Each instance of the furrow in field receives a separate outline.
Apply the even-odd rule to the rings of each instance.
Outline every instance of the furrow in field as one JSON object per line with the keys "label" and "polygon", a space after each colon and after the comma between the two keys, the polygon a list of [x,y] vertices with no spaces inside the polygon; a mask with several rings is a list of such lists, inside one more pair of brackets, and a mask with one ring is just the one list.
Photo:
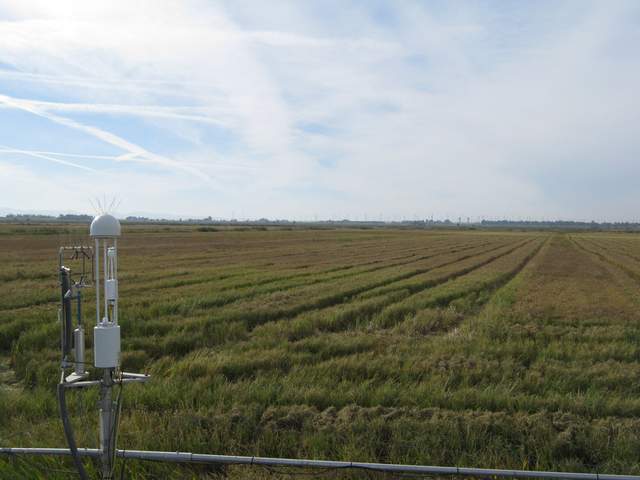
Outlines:
{"label": "furrow in field", "polygon": [[[296,243],[279,241],[275,243],[277,250],[273,250],[266,245],[259,245],[255,251],[249,252],[241,247],[243,243],[238,244],[234,243],[220,250],[216,247],[207,250],[196,258],[198,267],[206,263],[209,269],[215,267],[220,268],[216,261],[221,260],[224,265],[241,263],[249,267],[252,263],[251,256],[255,256],[254,260],[259,262],[252,267],[260,268],[267,267],[278,269],[283,263],[280,259],[283,252],[298,251],[297,256],[301,256],[305,264],[300,265],[284,263],[293,268],[302,268],[320,265],[335,260],[334,264],[339,265],[346,255],[350,257],[355,253],[363,258],[372,257],[376,252],[383,253],[387,250],[396,251],[421,245],[427,248],[431,246],[444,245],[469,241],[469,236],[436,236],[422,234],[418,236],[408,236],[406,240],[396,238],[385,240],[385,237],[374,242],[348,242],[346,245],[342,242],[325,245],[319,250],[314,244],[324,242],[302,242],[301,246]],[[474,235],[473,239],[493,239],[496,235]],[[184,261],[172,255],[166,259],[170,262],[176,261],[180,263]],[[161,265],[166,262],[160,258],[155,263]],[[127,254],[132,257],[129,261],[135,260],[138,256]],[[186,263],[181,263],[181,267],[187,267]]]}
{"label": "furrow in field", "polygon": [[599,260],[611,265],[622,271],[637,282],[640,282],[640,272],[628,266],[628,259],[626,264],[623,259],[616,259],[598,250],[594,249],[593,245],[589,246],[585,246],[586,242],[582,239],[578,241],[575,237],[571,237],[571,240],[576,247],[585,252],[591,255],[596,256]]}
{"label": "furrow in field", "polygon": [[[266,337],[279,338],[284,337],[291,341],[305,337],[321,331],[334,332],[341,332],[355,328],[371,327],[373,323],[380,327],[387,327],[400,321],[414,320],[414,316],[422,310],[434,307],[444,307],[459,298],[481,293],[486,294],[481,298],[475,298],[475,305],[480,306],[490,299],[490,294],[515,277],[540,250],[542,244],[521,245],[525,252],[515,249],[497,259],[493,259],[498,264],[501,258],[507,260],[502,269],[496,269],[491,261],[485,261],[455,272],[438,275],[435,269],[433,277],[389,295],[362,298],[356,297],[349,305],[318,314],[313,313],[296,318],[289,322],[278,322],[277,326],[272,327],[266,325],[257,334]],[[527,254],[514,268],[510,268],[513,261],[517,261],[523,253]],[[485,270],[497,270],[493,276],[487,277]],[[417,301],[423,302],[408,308],[406,304]],[[453,319],[459,319],[459,314],[454,314]],[[470,279],[464,276],[470,274]]]}
{"label": "furrow in field", "polygon": [[[516,251],[492,263],[479,268],[468,275],[457,278],[428,290],[404,298],[400,301],[387,303],[383,308],[370,309],[364,317],[358,318],[357,322],[339,322],[340,328],[335,328],[337,322],[332,322],[331,328],[323,328],[316,326],[316,331],[342,332],[346,329],[366,325],[366,332],[371,333],[373,325],[384,328],[395,325],[394,335],[405,331],[414,336],[418,334],[442,334],[458,325],[465,317],[459,310],[444,310],[442,309],[458,299],[465,299],[476,311],[489,301],[498,290],[518,275],[541,250],[545,242],[524,246],[524,251]],[[469,305],[460,306],[468,309]],[[519,260],[524,252],[525,256]],[[513,262],[517,262],[513,268]]]}
{"label": "furrow in field", "polygon": [[[474,260],[478,255],[472,254],[463,256],[455,260],[442,262],[435,267],[437,271],[433,272],[434,269],[429,269],[422,273],[428,273],[427,277],[413,275],[404,279],[400,279],[392,284],[379,287],[363,293],[359,296],[365,298],[369,296],[374,296],[391,293],[401,290],[405,290],[411,295],[418,293],[431,286],[432,276],[435,273],[439,273],[443,268],[450,267],[454,269],[452,279],[466,274],[483,267],[504,256],[510,254],[534,241],[530,239],[522,242],[517,242],[515,245],[511,244],[507,250],[506,247],[497,247],[484,251],[483,254],[492,253],[505,248],[505,252],[500,252],[496,255],[489,256],[479,263]],[[445,276],[449,275],[449,272],[445,272]]]}
{"label": "furrow in field", "polygon": [[[368,249],[375,249],[384,244],[381,239],[373,240],[369,242],[358,241],[345,243],[337,240],[328,245],[323,245],[323,242],[304,241],[297,243],[290,240],[286,242],[282,240],[257,243],[254,247],[248,248],[242,243],[233,243],[226,245],[216,244],[199,255],[183,257],[182,261],[188,260],[196,265],[206,262],[212,266],[216,265],[220,262],[225,265],[231,263],[241,263],[247,265],[257,262],[254,266],[261,266],[267,258],[270,266],[282,263],[284,258],[288,260],[283,263],[297,264],[291,258],[300,257],[306,263],[316,264],[318,258],[325,258],[340,257],[351,252],[362,252]],[[425,242],[445,242],[449,239],[429,236],[424,239]],[[393,245],[402,249],[402,244],[398,245],[394,239]],[[322,247],[317,247],[317,243],[321,243]],[[176,258],[173,254],[170,258]],[[414,237],[411,241],[416,242]],[[246,248],[238,248],[242,246]]]}
{"label": "furrow in field", "polygon": [[[414,268],[396,276],[390,278],[386,281],[382,282],[382,285],[389,286],[390,291],[405,288],[405,285],[401,285],[396,288],[394,285],[402,280],[411,281],[411,279],[422,274],[429,272],[434,269],[455,264],[465,260],[506,248],[510,244],[499,244],[492,243],[466,247],[456,248],[436,253],[415,258],[409,261],[377,266],[362,272],[355,272],[355,276],[364,273],[386,273],[382,271],[399,267],[412,266]],[[442,262],[432,265],[431,261],[438,258],[447,259]],[[420,267],[420,262],[429,261],[426,266]],[[377,288],[377,282],[372,289],[367,289],[364,293]],[[462,256],[456,255],[463,252],[468,252]],[[455,255],[453,259],[448,259],[451,255]],[[351,274],[341,277],[353,276]]]}
{"label": "furrow in field", "polygon": [[[326,281],[341,277],[338,272],[342,272],[375,265],[374,267],[344,274],[344,276],[367,273],[382,269],[399,266],[431,258],[443,254],[454,253],[465,250],[483,247],[489,243],[475,245],[466,245],[458,248],[454,245],[451,250],[451,246],[442,247],[433,254],[415,257],[425,248],[415,249],[409,249],[410,253],[385,259],[369,260],[373,256],[377,256],[374,251],[366,255],[367,261],[343,266],[333,267],[325,270],[309,271],[276,275],[266,274],[262,271],[258,273],[264,277],[258,278],[246,279],[246,274],[239,273],[233,276],[244,277],[241,281],[223,286],[220,291],[236,288],[255,287],[277,282],[299,278],[316,277],[324,275],[332,275],[325,277]],[[145,291],[196,285],[207,283],[230,278],[229,276],[223,277],[214,275],[203,278],[188,279],[158,284],[134,289],[133,293],[139,293]],[[339,274],[332,276],[335,272]],[[389,261],[394,263],[385,263]]]}
{"label": "furrow in field", "polygon": [[[307,312],[312,312],[316,315],[322,315],[326,309],[351,302],[360,294],[378,286],[390,284],[397,278],[383,278],[374,284],[366,284],[354,287],[348,290],[325,296],[321,296],[311,301],[277,309],[266,309],[262,308],[248,309],[242,304],[239,309],[221,311],[221,319],[231,320],[236,318],[246,323],[249,329],[277,320],[287,320]],[[517,246],[500,252],[464,268],[450,271],[428,281],[421,282],[419,288],[424,290],[466,274],[474,270],[490,263],[510,253],[524,245],[520,244]],[[391,295],[383,299],[376,299],[371,302],[365,302],[355,309],[360,315],[367,311],[370,316],[390,303],[396,302],[407,295],[406,290],[396,295]],[[346,316],[354,319],[354,310]],[[406,279],[406,273],[398,277]],[[442,268],[443,265],[433,267],[433,269]],[[456,262],[445,262],[449,265]]]}
{"label": "furrow in field", "polygon": [[[242,253],[238,254],[238,245],[230,245],[217,255],[213,252],[195,257],[190,254],[186,256],[179,254],[180,240],[190,240],[190,235],[183,238],[177,238],[164,246],[160,243],[154,245],[154,249],[171,252],[171,254],[156,256],[160,261],[150,265],[148,261],[137,265],[136,260],[140,256],[144,256],[149,246],[137,247],[121,247],[121,253],[132,266],[145,267],[138,269],[159,272],[153,276],[146,276],[136,273],[132,277],[147,280],[160,279],[167,276],[166,269],[167,264],[178,265],[188,260],[198,259],[198,267],[205,261],[211,264],[218,258],[226,264],[235,263],[230,257],[234,254],[246,264],[249,255],[260,261],[269,258],[270,263],[274,264],[280,257],[277,253],[268,251],[261,245],[248,252],[241,248]],[[0,273],[0,281],[5,282],[28,280],[45,280],[56,276],[55,270],[50,270],[50,256],[47,252],[44,261],[47,270],[24,271],[23,269]],[[314,251],[313,254],[321,253],[331,257],[353,251],[358,253],[367,248],[380,248],[380,242],[373,241],[358,245],[340,246]],[[434,240],[440,242],[446,241],[435,237],[429,237],[428,241]],[[121,279],[129,279],[126,269],[122,274]],[[187,242],[188,247],[186,251],[190,252],[195,246]],[[31,260],[35,261],[38,255],[34,254]],[[288,250],[281,255],[290,255],[290,251]],[[51,246],[51,251],[55,253],[55,248]],[[300,254],[306,252],[303,247]],[[133,255],[134,250],[139,255]]]}
{"label": "furrow in field", "polygon": [[[174,355],[181,356],[196,348],[201,348],[224,343],[232,339],[240,339],[255,327],[266,328],[273,323],[281,325],[288,331],[287,324],[293,318],[307,313],[318,320],[325,316],[345,322],[366,314],[372,315],[391,302],[398,301],[408,294],[405,290],[399,293],[361,302],[352,308],[348,305],[358,293],[379,285],[389,283],[394,280],[384,273],[374,285],[370,277],[358,285],[353,285],[353,281],[345,282],[339,285],[332,284],[320,291],[302,289],[295,297],[280,296],[276,298],[283,301],[273,302],[269,297],[261,296],[249,301],[240,301],[207,314],[202,305],[178,305],[176,311],[159,315],[143,313],[135,318],[134,322],[123,320],[132,335],[143,334],[137,330],[153,323],[157,325],[156,318],[162,318],[166,338],[151,342],[136,342],[132,347],[145,349],[151,357],[165,355],[170,351]],[[521,242],[515,247],[502,247],[503,251],[478,255],[480,260],[469,259],[464,271],[468,272],[504,255],[522,246],[529,241]],[[434,265],[440,282],[445,282],[453,276],[464,274],[452,265],[445,267]],[[304,336],[304,326],[291,336]],[[170,318],[183,318],[178,324]],[[299,319],[293,325],[298,325],[306,321]],[[345,306],[344,311],[339,312],[341,304]],[[430,287],[435,282],[429,282],[425,287]],[[188,311],[179,310],[186,307],[190,307]],[[152,328],[147,334],[154,333]]]}
{"label": "furrow in field", "polygon": [[[321,269],[314,271],[296,272],[300,269],[294,269],[288,268],[285,274],[287,278],[303,277],[328,273],[364,266],[383,263],[387,261],[409,259],[425,249],[424,247],[418,248],[413,246],[400,255],[393,255],[389,258],[378,258],[385,252],[381,251],[372,251],[358,257],[339,257],[338,261],[346,261],[353,262],[348,265],[334,265],[327,269]],[[271,265],[268,272],[263,268],[255,271],[267,276],[267,278],[261,279],[252,279],[252,285],[257,281],[261,281],[266,282],[276,280],[282,280],[286,278],[281,274],[274,275],[270,272],[274,270]],[[213,281],[220,279],[218,276],[212,275],[208,277],[188,280],[188,285]],[[176,285],[170,282],[165,282],[144,287],[145,290],[152,288],[156,289],[169,288],[182,285]],[[322,261],[313,266],[323,266]],[[211,270],[211,267],[204,267],[204,271]],[[238,272],[235,276],[242,276],[242,272]],[[135,292],[143,291],[143,289],[137,288]],[[373,256],[377,260],[370,260]],[[330,265],[336,262],[334,261],[328,264]],[[442,247],[437,251],[442,251]],[[289,273],[293,270],[294,273]],[[365,261],[358,261],[361,259]]]}
{"label": "furrow in field", "polygon": [[[492,294],[516,276],[535,256],[543,246],[543,242],[533,241],[492,260],[464,270],[453,275],[445,282],[438,282],[430,288],[424,288],[413,293],[401,302],[397,302],[388,306],[371,319],[371,323],[379,328],[388,328],[404,321],[420,322],[419,314],[423,311],[437,307],[442,308],[448,306],[455,300],[474,296],[470,299],[476,308],[490,300]],[[447,325],[447,329],[453,327],[456,323]],[[424,320],[428,322],[431,318],[427,315]],[[428,325],[422,326],[428,328]]]}
{"label": "furrow in field", "polygon": [[[611,244],[606,244],[601,241],[590,238],[580,238],[579,241],[585,244],[589,244],[599,250],[605,251],[604,256],[615,257],[616,261],[622,265],[626,265],[630,263],[639,267],[640,267],[640,256],[638,256],[628,252],[624,246],[617,245],[613,248]],[[578,241],[575,237],[573,241]]]}
{"label": "furrow in field", "polygon": [[[379,241],[371,243],[361,243],[344,245],[340,244],[325,246],[319,250],[314,245],[314,250],[310,249],[309,241],[300,246],[293,244],[278,245],[278,251],[273,251],[263,248],[255,251],[255,260],[259,261],[256,266],[276,268],[280,265],[288,265],[294,268],[313,266],[334,262],[338,266],[344,258],[371,258],[373,253],[400,252],[420,247],[427,248],[452,244],[452,239],[427,237],[423,239],[413,237],[400,243],[396,241],[390,242]],[[238,263],[232,255],[236,255],[243,265],[251,265],[251,259],[247,253],[240,254],[225,250],[217,255],[211,252],[199,257],[199,263],[206,262],[210,268],[216,265],[216,258],[220,257],[225,264]],[[295,255],[302,257],[303,264],[279,261],[289,253],[292,249],[299,250]],[[465,238],[460,239],[454,238],[453,243],[467,242],[470,240]]]}
{"label": "furrow in field", "polygon": [[[353,337],[332,334],[319,336],[318,332],[324,330],[319,323],[307,331],[308,335],[300,335],[300,330],[291,330],[286,350],[282,350],[282,343],[271,335],[287,325],[282,321],[276,323],[263,325],[254,330],[250,341],[239,350],[233,349],[224,353],[207,350],[199,350],[179,361],[171,374],[193,378],[222,374],[228,382],[245,382],[259,375],[288,375],[286,382],[302,381],[298,372],[307,380],[321,377],[318,383],[327,382],[336,385],[352,379],[366,380],[381,379],[396,376],[387,368],[370,370],[366,365],[367,361],[361,355],[384,355],[389,342],[398,341],[393,334],[389,334],[385,337],[373,337],[368,330]],[[544,242],[535,242],[497,260],[503,266],[497,266],[492,273],[499,272],[490,279],[480,267],[477,282],[467,281],[458,291],[471,292],[470,286],[495,289],[514,278],[542,248]],[[413,383],[412,372],[405,369],[402,375]],[[400,367],[390,367],[396,362],[390,358],[388,366],[394,371],[403,371]],[[448,302],[449,297],[433,296]],[[303,320],[300,316],[292,322]],[[335,333],[341,329],[329,329]],[[355,371],[350,371],[351,366],[355,367]],[[415,373],[421,377],[422,373]]]}
{"label": "furrow in field", "polygon": [[[366,277],[360,282],[348,278],[333,282],[321,288],[319,293],[316,285],[306,285],[301,287],[294,285],[284,288],[278,285],[257,291],[244,291],[237,293],[233,292],[228,294],[186,302],[182,299],[163,305],[156,305],[151,308],[150,315],[155,316],[170,314],[184,313],[215,307],[225,306],[226,310],[222,312],[216,312],[220,315],[233,310],[233,318],[240,317],[249,318],[262,316],[288,309],[282,305],[301,298],[316,297],[317,299],[301,310],[324,307],[343,302],[356,295],[381,286],[422,274],[442,265],[430,265],[425,268],[415,269],[395,275],[391,275],[385,271],[379,270]],[[444,263],[447,265],[457,263],[461,258],[454,258]],[[489,252],[509,247],[501,246],[490,249]],[[485,254],[488,252],[480,252],[468,257]],[[326,296],[321,295],[324,290]],[[498,253],[497,257],[504,253]]]}
{"label": "furrow in field", "polygon": [[593,242],[605,248],[612,250],[616,250],[628,255],[638,261],[640,261],[640,244],[639,239],[635,238],[632,241],[627,238],[609,237],[590,236],[577,236],[580,238],[587,238]]}
{"label": "furrow in field", "polygon": [[[411,254],[390,259],[391,263],[387,263],[383,260],[368,261],[362,264],[350,265],[342,267],[335,267],[328,270],[289,274],[285,275],[269,276],[259,279],[244,279],[240,282],[228,284],[221,287],[217,291],[225,291],[240,288],[255,288],[285,281],[303,279],[299,282],[293,282],[289,285],[293,287],[316,284],[332,281],[349,277],[412,264],[440,256],[448,255],[464,251],[480,249],[490,244],[481,244],[453,248],[447,247],[428,255],[416,256],[417,251]],[[197,285],[211,282],[210,278],[201,280],[185,281],[184,285]],[[176,288],[170,285],[158,288]]]}
{"label": "furrow in field", "polygon": [[[139,333],[145,335],[159,334],[173,330],[180,325],[187,329],[189,323],[195,323],[201,325],[203,321],[202,317],[209,317],[205,309],[198,310],[195,316],[189,313],[189,317],[194,317],[192,320],[186,321],[182,318],[180,321],[172,320],[166,314],[160,315],[146,315],[146,308],[144,301],[140,308],[132,304],[126,305],[121,311],[125,313],[121,316],[121,320],[125,326],[126,324],[131,334]],[[28,325],[33,325],[33,322],[19,321],[19,317],[14,317],[15,321],[11,321],[7,328],[16,334],[11,335],[12,338],[17,338],[20,332],[24,331]],[[222,340],[227,339],[239,338],[240,332],[233,331],[225,333],[220,331],[216,326],[215,333],[209,333],[213,337],[211,341],[216,342],[215,337]],[[477,252],[472,255],[466,255],[462,258],[469,258],[474,256],[483,254],[483,252]],[[23,313],[29,312],[33,307],[22,308]],[[187,315],[185,312],[173,316],[179,316],[183,317]],[[18,314],[19,310],[12,310],[12,315]],[[188,345],[189,341],[185,339],[184,344]],[[87,315],[91,315],[91,311],[87,311]],[[491,251],[485,250],[484,253]],[[199,321],[197,317],[201,317]]]}
{"label": "furrow in field", "polygon": [[[133,288],[121,288],[123,296],[138,296],[141,292],[154,291],[159,288],[168,288],[177,289],[182,287],[195,286],[217,281],[228,280],[240,277],[240,281],[235,284],[216,285],[216,290],[223,291],[235,288],[251,287],[252,288],[259,287],[264,284],[281,282],[289,279],[313,277],[325,273],[329,274],[335,272],[357,268],[361,265],[350,265],[345,267],[334,267],[324,272],[304,272],[287,275],[268,276],[265,280],[253,279],[246,280],[247,270],[243,269],[233,273],[220,273],[201,279],[194,279],[184,278],[168,282],[164,281],[159,284],[153,284],[140,287],[136,284],[149,281],[149,279],[141,278],[136,278],[135,282],[128,278],[129,284],[133,284]],[[35,282],[32,288],[24,288],[24,282],[16,285],[21,288],[14,292],[8,292],[8,299],[0,304],[0,310],[12,310],[37,305],[47,304],[57,301],[54,285],[42,285]],[[419,257],[414,256],[424,249],[411,247],[409,255],[393,256],[392,259],[410,258],[403,263],[409,263],[434,256],[440,253],[447,253],[448,246],[442,246],[436,254]],[[401,260],[395,264],[386,264],[378,265],[380,269],[403,264]],[[385,261],[385,259],[378,259],[374,261],[366,261],[363,265],[374,264]],[[191,272],[178,272],[173,276],[182,277]],[[257,276],[263,276],[263,270],[257,270]],[[122,285],[128,285],[126,276]],[[372,251],[366,259],[377,253]],[[367,272],[354,271],[354,275]],[[454,248],[449,254],[460,250]],[[327,282],[335,277],[329,276]],[[465,248],[474,248],[473,244]],[[315,283],[315,279],[308,283]],[[376,271],[375,267],[370,271]],[[189,291],[183,291],[188,295]],[[51,279],[56,276],[52,274]]]}

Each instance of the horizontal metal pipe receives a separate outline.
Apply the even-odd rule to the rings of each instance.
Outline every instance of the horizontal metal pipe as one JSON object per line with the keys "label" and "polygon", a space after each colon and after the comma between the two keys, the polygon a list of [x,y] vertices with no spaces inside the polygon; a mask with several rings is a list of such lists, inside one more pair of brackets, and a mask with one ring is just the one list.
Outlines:
{"label": "horizontal metal pipe", "polygon": [[83,388],[87,387],[100,385],[101,381],[95,381],[91,380],[93,381],[86,381],[64,382],[64,384],[63,384],[65,388]]}
{"label": "horizontal metal pipe", "polygon": [[[15,455],[51,456],[71,456],[71,450],[67,448],[40,448],[0,447],[0,454]],[[100,455],[100,449],[78,448],[77,451],[80,456],[96,457]]]}
{"label": "horizontal metal pipe", "polygon": [[[128,376],[121,379],[116,379],[112,382],[115,384],[124,383],[143,383],[147,381],[151,378],[149,375],[139,374],[127,374]],[[101,380],[87,380],[83,381],[79,381],[65,382],[64,385],[65,388],[82,388],[94,386],[97,386],[101,384]]]}
{"label": "horizontal metal pipe", "polygon": [[[564,480],[640,480],[640,476],[589,473],[496,469],[456,467],[409,465],[321,460],[293,459],[261,457],[202,454],[183,452],[173,452],[130,450],[117,450],[116,455],[121,458],[182,463],[247,465],[282,467],[345,469],[359,469],[383,472],[435,475],[456,475],[478,477],[485,477],[489,476],[517,478],[544,478]],[[0,454],[51,455],[70,455],[70,450],[61,448],[0,448]],[[79,448],[77,453],[81,456],[99,457],[101,450],[95,449]]]}

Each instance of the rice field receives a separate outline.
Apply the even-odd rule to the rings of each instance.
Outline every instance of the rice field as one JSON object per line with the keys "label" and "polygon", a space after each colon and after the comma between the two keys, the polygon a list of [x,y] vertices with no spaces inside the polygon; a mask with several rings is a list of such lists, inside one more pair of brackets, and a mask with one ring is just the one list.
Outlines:
{"label": "rice field", "polygon": [[[124,370],[152,374],[149,385],[126,385],[118,444],[122,448],[422,464],[640,474],[640,236],[629,234],[395,230],[212,228],[126,225],[120,245],[120,317]],[[0,237],[0,446],[65,446],[53,389],[59,378],[57,247],[80,239],[85,230],[74,226],[2,226]],[[116,469],[127,478],[285,478],[287,474],[246,467],[192,468],[129,461]],[[0,478],[71,478],[72,463],[67,459],[0,458]],[[96,390],[69,394],[79,446],[97,447]],[[90,300],[85,302],[85,325],[89,332],[95,315]],[[363,474],[327,472],[323,478],[362,478]],[[87,335],[89,358],[92,336]]]}

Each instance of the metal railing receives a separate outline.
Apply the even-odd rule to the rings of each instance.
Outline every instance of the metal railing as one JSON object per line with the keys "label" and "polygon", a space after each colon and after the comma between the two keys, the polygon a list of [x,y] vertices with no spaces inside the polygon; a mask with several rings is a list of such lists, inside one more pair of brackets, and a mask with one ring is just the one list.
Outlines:
{"label": "metal railing", "polygon": [[[450,475],[474,477],[533,478],[568,480],[640,480],[640,476],[593,473],[583,473],[548,471],[497,469],[439,466],[411,465],[323,460],[272,458],[267,457],[202,454],[183,452],[169,452],[117,449],[116,454],[117,458],[180,463],[238,465],[280,467],[357,470],[416,475]],[[71,456],[70,448],[0,448],[0,454],[11,455],[58,456]],[[77,454],[81,457],[100,457],[102,453],[100,449],[77,448]]]}

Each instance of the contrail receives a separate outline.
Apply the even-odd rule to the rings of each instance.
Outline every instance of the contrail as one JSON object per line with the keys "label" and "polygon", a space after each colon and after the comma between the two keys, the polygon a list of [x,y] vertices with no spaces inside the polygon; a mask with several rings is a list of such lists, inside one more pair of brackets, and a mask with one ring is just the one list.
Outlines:
{"label": "contrail", "polygon": [[0,103],[4,104],[11,107],[25,111],[57,123],[86,133],[107,143],[122,149],[131,154],[135,155],[135,158],[126,158],[127,160],[153,164],[189,173],[207,181],[211,181],[210,177],[199,170],[163,156],[152,153],[140,146],[132,143],[118,136],[104,130],[77,122],[68,118],[53,114],[35,105],[31,101],[23,99],[18,99],[4,95],[0,95]]}
{"label": "contrail", "polygon": [[107,155],[84,154],[80,154],[57,152],[47,151],[18,149],[6,146],[0,145],[0,152],[5,153],[21,153],[36,154],[58,156],[76,158],[105,159],[103,160],[117,160],[123,156]]}
{"label": "contrail", "polygon": [[[42,111],[51,112],[51,111],[64,112],[83,112],[113,114],[120,114],[145,117],[151,117],[172,119],[189,121],[214,125],[222,127],[228,127],[230,123],[204,115],[209,109],[201,107],[170,107],[155,105],[133,105],[111,104],[77,103],[72,103],[41,101],[28,100],[29,105]],[[25,102],[25,100],[13,99],[18,101]]]}
{"label": "contrail", "polygon": [[[153,79],[137,80],[116,78],[111,79],[97,78],[92,78],[77,76],[58,76],[0,69],[0,77],[12,79],[17,79],[21,81],[29,81],[44,84],[77,86],[88,89],[101,89],[125,91],[139,93],[144,92],[162,95],[178,96],[188,98],[192,98],[193,96],[188,89],[180,88],[176,88],[176,85],[193,84],[195,82],[175,81],[168,81]],[[211,91],[215,89],[215,85],[205,83],[196,85]]]}
{"label": "contrail", "polygon": [[0,144],[0,153],[16,153],[31,156],[37,158],[44,159],[56,163],[64,165],[73,167],[87,171],[94,172],[98,171],[86,166],[53,157],[41,152],[26,150],[17,149],[11,148]]}
{"label": "contrail", "polygon": [[[33,150],[18,149],[11,147],[0,145],[0,153],[18,153],[33,156],[39,156],[39,158],[46,156],[108,160],[119,162],[128,161],[136,157],[139,154],[133,153],[127,153],[120,155],[108,155],[86,154]],[[254,170],[263,169],[264,167],[260,165],[254,165],[238,163],[218,162],[205,162],[187,161],[182,164],[187,166],[200,167],[212,167],[227,169]],[[75,164],[55,158],[52,161],[73,166],[77,166]],[[78,164],[78,167],[87,169],[90,167],[84,167]]]}

